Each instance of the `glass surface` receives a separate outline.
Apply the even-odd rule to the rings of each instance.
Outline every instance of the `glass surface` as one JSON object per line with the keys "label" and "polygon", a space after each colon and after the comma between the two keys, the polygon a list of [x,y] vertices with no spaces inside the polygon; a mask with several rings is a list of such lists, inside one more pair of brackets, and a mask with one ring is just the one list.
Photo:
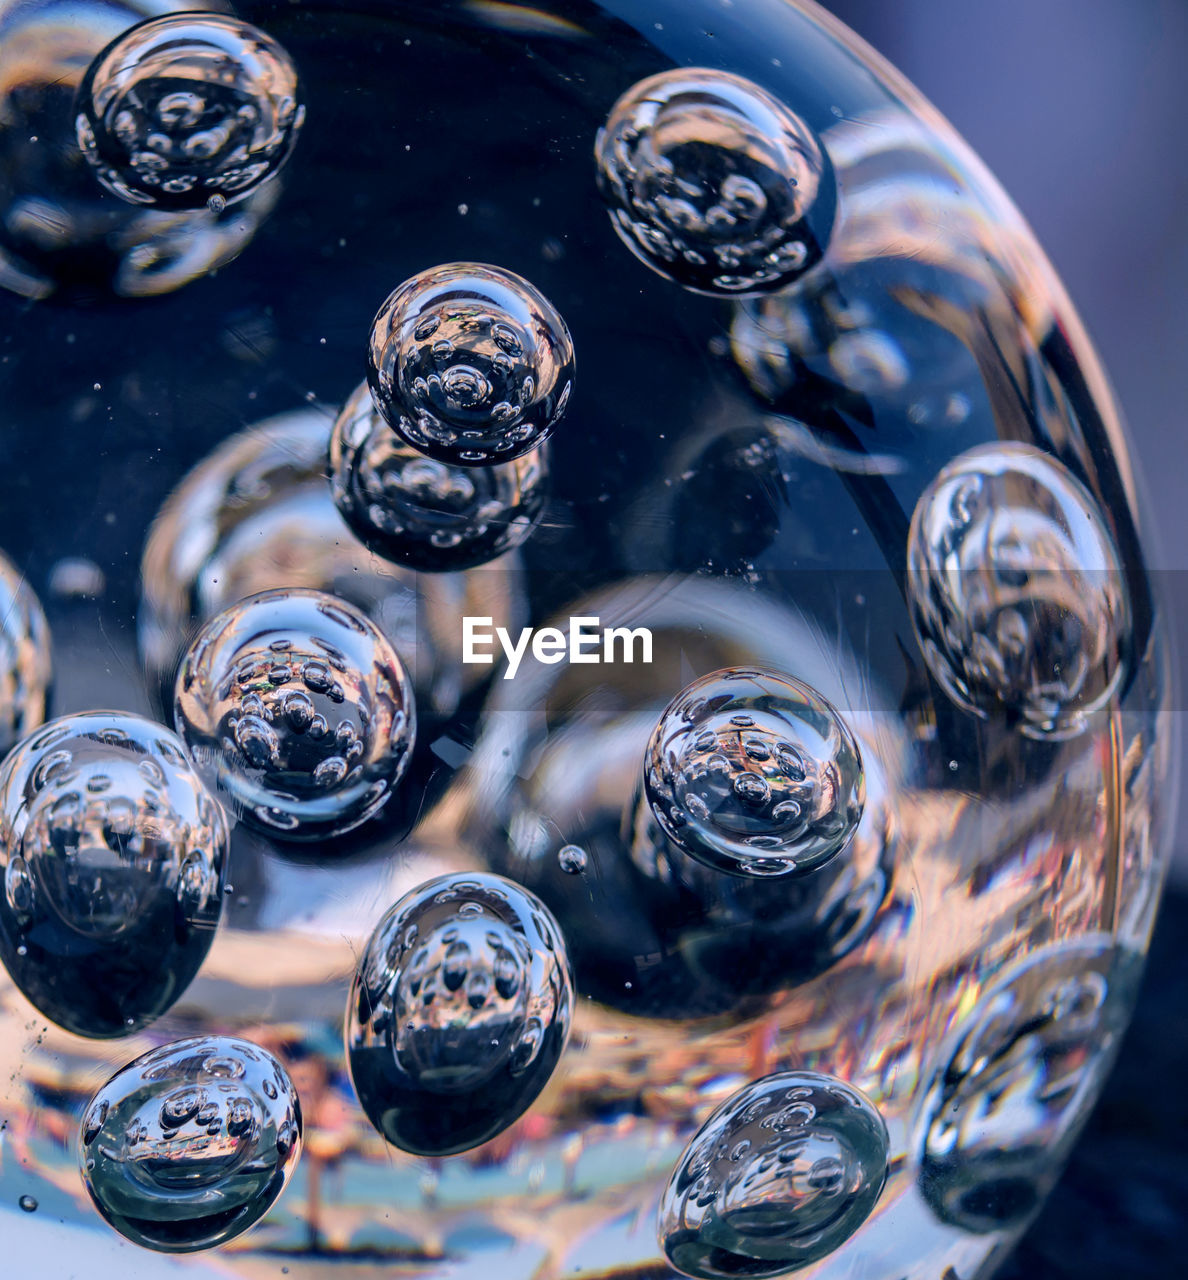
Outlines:
{"label": "glass surface", "polygon": [[[236,5],[293,60],[305,117],[284,169],[238,198],[182,210],[130,204],[99,186],[76,142],[74,93],[94,58],[133,24],[171,9],[147,0],[0,0],[0,504],[0,601],[35,592],[53,638],[52,715],[116,708],[173,726],[174,674],[200,629],[251,594],[280,589],[328,592],[369,617],[399,656],[415,708],[416,740],[380,812],[340,837],[294,842],[250,824],[220,790],[232,827],[221,918],[205,961],[158,1019],[115,1040],[86,1040],[46,1021],[5,977],[0,988],[0,1226],[22,1266],[140,1276],[662,1277],[673,1259],[696,1274],[968,1279],[988,1273],[1048,1194],[1107,1073],[1131,1008],[1165,867],[1173,749],[1164,623],[1145,568],[1143,519],[1116,407],[1074,312],[1023,222],[980,163],[897,73],[819,9],[782,0],[456,0]],[[512,880],[543,906],[555,990],[573,991],[567,1041],[547,1081],[509,1092],[507,1123],[481,1147],[429,1157],[387,1143],[355,1098],[342,1038],[357,966],[393,904],[440,876]],[[300,1098],[305,1145],[287,1188],[253,1228],[212,1252],[171,1259],[125,1245],[94,1212],[76,1162],[79,1127],[99,1085],[141,1054],[193,1036],[245,1039],[276,1056]],[[572,391],[545,444],[499,473],[436,458],[378,434],[363,398],[375,315],[401,283],[449,263],[489,264],[530,283],[573,338]],[[428,1074],[484,1084],[475,1048],[489,1024],[534,1035],[494,944],[474,936],[465,969],[443,932],[426,963],[450,994],[456,1038],[432,1028]],[[538,652],[488,665],[465,662],[464,617],[502,628],[649,628],[652,658],[581,663]],[[726,671],[758,689],[707,755],[690,743],[659,789],[644,776],[648,744],[684,689]],[[6,748],[43,716],[44,624],[23,597],[0,622],[0,723]],[[672,791],[695,819],[750,845],[771,876],[691,854],[654,796]],[[17,930],[28,888],[5,829],[0,928]],[[825,860],[795,867],[802,814],[767,806],[778,777],[780,802],[811,808]],[[368,460],[373,471],[330,483],[331,433],[345,406],[337,456]],[[763,672],[808,688],[802,703],[771,703]],[[479,382],[466,372],[446,388],[473,417]],[[784,752],[778,725],[815,714]]]}

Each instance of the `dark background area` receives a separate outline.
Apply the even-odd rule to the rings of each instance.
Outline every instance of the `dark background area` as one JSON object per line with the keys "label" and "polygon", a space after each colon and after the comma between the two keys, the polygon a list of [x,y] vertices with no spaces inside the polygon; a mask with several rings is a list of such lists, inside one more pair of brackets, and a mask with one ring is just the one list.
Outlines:
{"label": "dark background area", "polygon": [[[1156,540],[1147,550],[1178,632],[1182,708],[1184,643],[1188,611],[1188,506],[1183,497],[1188,441],[1183,428],[1188,332],[1188,157],[1182,134],[1188,115],[1188,3],[1173,0],[829,0],[828,7],[898,66],[955,125],[1003,183],[1053,261],[1097,346],[1129,423],[1137,466],[1145,481]],[[1188,1025],[1182,942],[1188,931],[1188,846],[1179,824],[1171,882],[1159,919],[1140,1004],[1116,1069],[1057,1190],[1001,1275],[1006,1280],[1126,1280],[1188,1274],[1188,1103],[1176,1084],[1188,1061]]]}

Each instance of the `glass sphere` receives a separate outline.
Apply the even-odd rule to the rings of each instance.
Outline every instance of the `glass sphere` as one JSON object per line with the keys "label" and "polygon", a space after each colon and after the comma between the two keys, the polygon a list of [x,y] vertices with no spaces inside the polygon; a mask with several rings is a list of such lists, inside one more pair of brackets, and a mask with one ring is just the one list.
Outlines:
{"label": "glass sphere", "polygon": [[[72,101],[85,70],[111,41],[166,7],[148,0],[0,0],[0,546],[45,605],[55,652],[55,710],[155,706],[168,719],[178,670],[204,630],[247,615],[259,593],[317,593],[333,612],[366,618],[355,657],[324,613],[232,631],[218,675],[235,674],[234,651],[262,667],[212,702],[194,763],[215,769],[234,832],[218,931],[183,999],[116,1058],[52,1024],[0,973],[0,1044],[16,1046],[0,1120],[29,1159],[0,1165],[0,1201],[54,1261],[109,1238],[56,1135],[71,1133],[98,1080],[173,1036],[236,1036],[283,1061],[303,1102],[305,1161],[292,1194],[218,1257],[217,1269],[242,1280],[289,1265],[292,1278],[433,1268],[507,1277],[765,1274],[983,1279],[1019,1235],[1057,1176],[1123,1033],[1156,912],[1172,830],[1176,762],[1165,610],[1148,567],[1148,516],[1106,378],[1058,280],[1016,210],[955,133],[907,83],[834,21],[800,0],[237,3],[235,20],[253,24],[292,57],[309,108],[292,164],[217,216],[207,208],[166,211],[113,197],[95,179],[75,140]],[[284,187],[262,235],[194,288],[91,304],[109,293],[131,218],[170,218],[173,241],[204,261],[203,234]],[[868,1121],[846,1156],[827,1137],[739,1116],[740,1139],[712,1162],[719,1198],[665,1191],[697,1164],[697,1134],[790,1072]],[[408,672],[398,680],[385,733],[373,705],[342,680],[343,703],[304,683],[313,638],[330,641],[360,674],[389,646]],[[569,1038],[525,983],[502,995],[503,953],[551,938]],[[684,695],[723,671],[747,675],[745,705],[692,707]],[[105,584],[80,601],[51,590],[54,563],[89,559]],[[403,774],[394,760],[395,701],[418,722]],[[436,894],[493,880],[521,907]],[[520,1077],[513,1029],[540,1023],[540,1052]],[[429,895],[419,943],[392,922]],[[702,733],[726,748],[696,789]],[[653,734],[679,767],[649,779]],[[339,788],[374,746],[379,776]],[[198,1256],[165,1264],[196,1276],[215,1264]]]}
{"label": "glass sphere", "polygon": [[162,1252],[183,1253],[206,1249],[235,1238],[268,1212],[283,1190],[299,1160],[302,1140],[302,1113],[297,1093],[283,1066],[262,1047],[233,1037],[207,1036],[172,1042],[141,1056],[120,1069],[95,1093],[84,1114],[77,1141],[83,1184],[99,1212],[120,1233],[138,1245]]}

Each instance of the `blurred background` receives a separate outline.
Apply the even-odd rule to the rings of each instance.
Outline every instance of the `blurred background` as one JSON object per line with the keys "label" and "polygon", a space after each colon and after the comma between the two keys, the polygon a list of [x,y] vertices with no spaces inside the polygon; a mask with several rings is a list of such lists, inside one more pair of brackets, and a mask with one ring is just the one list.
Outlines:
{"label": "blurred background", "polygon": [[[827,0],[827,7],[891,60],[945,114],[994,172],[1032,226],[1079,310],[1118,393],[1147,490],[1156,540],[1147,546],[1177,633],[1182,702],[1188,619],[1188,512],[1184,484],[1188,453],[1183,417],[1188,380],[1188,155],[1182,135],[1188,116],[1188,3],[1174,0]],[[1182,940],[1188,935],[1188,841],[1184,834],[1185,767],[1182,763],[1181,812],[1171,884],[1160,915],[1140,1003],[1118,1066],[1056,1192],[1001,1276],[1008,1280],[1117,1279],[1184,1274],[1188,1261],[1183,1225],[1188,1193],[1188,1111],[1182,1092],[1162,1087],[1188,1063],[1188,1026]]]}

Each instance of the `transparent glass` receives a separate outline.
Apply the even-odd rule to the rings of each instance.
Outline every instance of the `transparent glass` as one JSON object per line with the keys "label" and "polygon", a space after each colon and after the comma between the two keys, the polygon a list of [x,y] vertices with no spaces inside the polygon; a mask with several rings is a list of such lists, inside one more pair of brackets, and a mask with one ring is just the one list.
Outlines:
{"label": "transparent glass", "polygon": [[[170,722],[174,674],[188,644],[208,620],[253,592],[296,587],[329,592],[366,613],[401,656],[416,704],[416,742],[394,796],[375,817],[337,839],[295,844],[236,821],[219,930],[197,976],[158,1020],[119,1040],[84,1040],[44,1020],[5,977],[0,988],[0,1224],[13,1267],[89,1275],[541,1277],[667,1276],[661,1200],[702,1124],[781,1073],[861,1096],[887,1158],[862,1176],[861,1213],[834,1213],[830,1176],[797,1163],[797,1195],[829,1225],[827,1244],[769,1245],[787,1206],[766,1174],[743,1180],[731,1238],[763,1275],[785,1262],[807,1277],[890,1279],[987,1276],[1049,1192],[1109,1069],[1133,1001],[1164,874],[1175,760],[1164,619],[1143,560],[1147,532],[1117,408],[1072,307],[1017,211],[947,123],[877,55],[815,6],[779,0],[404,0],[236,5],[290,55],[299,75],[306,120],[284,169],[238,204],[168,212],[129,206],[97,185],[74,141],[74,91],[100,49],[164,3],[0,1],[0,546],[42,602],[53,643],[53,715],[112,707]],[[573,968],[570,1040],[539,1096],[482,1147],[431,1159],[388,1145],[353,1096],[342,1040],[355,965],[392,904],[436,876],[491,873],[516,881],[549,909]],[[451,508],[364,544],[336,507],[327,462],[333,424],[367,377],[367,337],[384,298],[417,274],[453,262],[492,264],[525,279],[562,315],[574,342],[573,391],[539,468],[496,488],[512,532],[489,536],[451,472],[405,474],[401,503],[444,488]],[[92,1210],[74,1154],[83,1112],[99,1084],[138,1055],[189,1036],[238,1036],[275,1055],[299,1094],[306,1142],[288,1188],[254,1228],[211,1253],[172,1259],[129,1249]],[[842,721],[861,758],[864,804],[848,843],[809,875],[745,876],[685,855],[649,807],[644,753],[666,709],[694,680],[728,668],[767,668],[808,686]],[[599,166],[599,132],[634,85],[679,67],[745,87],[671,137],[686,208],[663,186],[616,186]],[[484,665],[464,662],[463,617],[486,617],[511,632],[584,618],[652,634],[652,660]],[[777,200],[766,176],[786,153],[804,198]],[[975,478],[923,511],[943,471]],[[718,272],[662,253],[717,253]],[[745,157],[730,184],[708,155]],[[686,1239],[677,1259],[696,1270],[707,1251]],[[721,231],[734,220],[759,229],[744,244]],[[0,648],[32,659],[20,628]],[[763,242],[765,209],[789,232]],[[778,118],[783,150],[760,145]]]}

